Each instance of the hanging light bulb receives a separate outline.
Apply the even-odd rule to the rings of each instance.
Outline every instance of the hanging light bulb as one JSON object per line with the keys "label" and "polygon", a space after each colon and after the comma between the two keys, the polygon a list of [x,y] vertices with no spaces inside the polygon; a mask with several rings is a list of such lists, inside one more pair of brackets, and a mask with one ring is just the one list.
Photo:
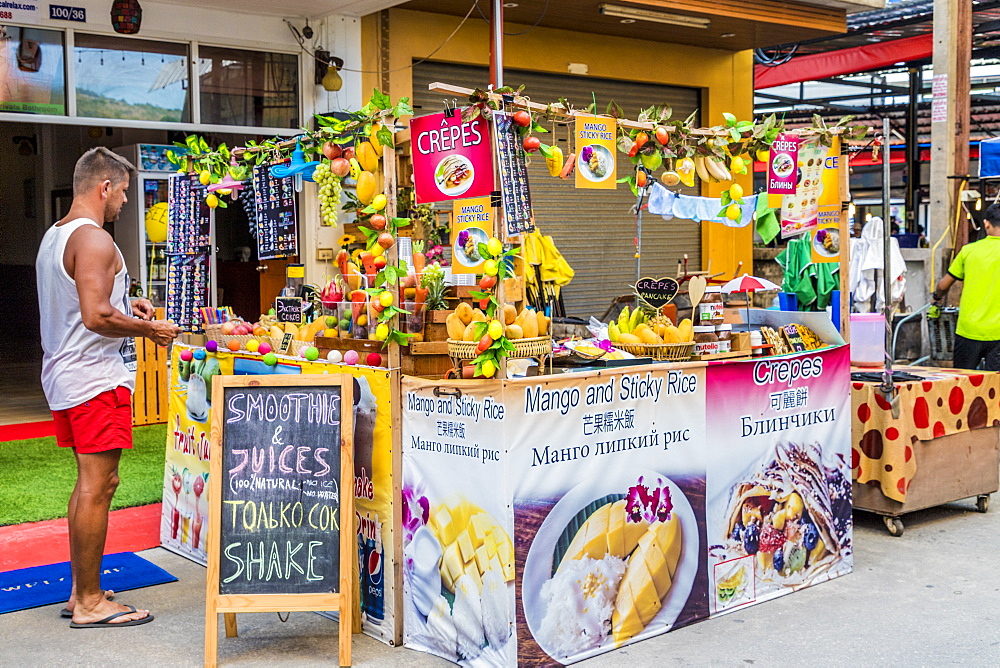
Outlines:
{"label": "hanging light bulb", "polygon": [[976,199],[975,208],[975,210],[980,211],[982,208],[982,199],[981,197]]}
{"label": "hanging light bulb", "polygon": [[341,91],[343,84],[343,80],[339,73],[339,69],[344,66],[344,61],[337,57],[331,57],[328,66],[327,71],[322,80],[322,85],[325,90],[332,92]]}

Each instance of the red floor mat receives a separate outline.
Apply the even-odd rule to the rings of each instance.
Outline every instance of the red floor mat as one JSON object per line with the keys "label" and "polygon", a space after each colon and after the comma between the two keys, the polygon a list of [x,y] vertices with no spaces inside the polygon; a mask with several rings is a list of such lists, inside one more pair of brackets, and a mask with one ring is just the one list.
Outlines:
{"label": "red floor mat", "polygon": [[55,431],[54,422],[50,420],[48,421],[24,423],[20,424],[4,425],[0,426],[0,442],[55,436]]}
{"label": "red floor mat", "polygon": [[[0,572],[69,561],[68,527],[66,519],[46,521],[0,527],[0,545],[5,546],[0,552]],[[104,553],[133,552],[160,546],[159,536],[161,512],[161,503],[110,512],[108,537]]]}

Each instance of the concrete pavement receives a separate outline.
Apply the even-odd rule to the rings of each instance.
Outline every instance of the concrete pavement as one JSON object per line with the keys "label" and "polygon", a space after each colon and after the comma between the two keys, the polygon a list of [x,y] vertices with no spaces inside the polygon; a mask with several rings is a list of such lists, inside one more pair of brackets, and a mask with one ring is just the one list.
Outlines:
{"label": "concrete pavement", "polygon": [[[650,665],[737,666],[951,665],[1000,666],[1000,582],[996,554],[1000,545],[1000,508],[979,515],[969,500],[905,516],[906,532],[901,538],[890,537],[878,516],[855,512],[855,573],[789,596],[694,625],[586,662],[592,666]],[[54,605],[0,616],[0,666],[143,664],[161,666],[196,666],[202,664],[203,646],[205,569],[158,547],[139,554],[179,577],[179,582],[122,593],[119,600],[151,609],[157,618],[152,624],[125,629],[71,630]],[[240,638],[226,640],[220,629],[220,666],[292,666],[335,665],[337,660],[336,623],[312,613],[292,613],[286,624],[273,613],[239,615]],[[357,666],[445,666],[449,663],[410,650],[389,647],[365,636],[355,636],[354,655]]]}

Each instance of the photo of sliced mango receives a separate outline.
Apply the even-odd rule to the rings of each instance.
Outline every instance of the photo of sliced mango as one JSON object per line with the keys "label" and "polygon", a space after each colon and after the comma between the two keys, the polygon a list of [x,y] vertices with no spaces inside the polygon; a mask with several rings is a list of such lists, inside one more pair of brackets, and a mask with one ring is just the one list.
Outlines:
{"label": "photo of sliced mango", "polygon": [[462,497],[454,496],[432,508],[428,525],[440,542],[443,554],[440,569],[443,584],[449,591],[454,592],[457,581],[463,574],[468,575],[481,589],[484,574],[490,570],[502,573],[505,583],[514,579],[514,553],[512,541],[506,532],[491,515]]}

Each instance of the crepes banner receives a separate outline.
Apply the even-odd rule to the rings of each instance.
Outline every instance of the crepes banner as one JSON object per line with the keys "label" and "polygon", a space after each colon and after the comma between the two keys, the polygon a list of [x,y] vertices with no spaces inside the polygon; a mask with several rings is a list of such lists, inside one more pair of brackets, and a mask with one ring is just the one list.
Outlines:
{"label": "crepes banner", "polygon": [[392,504],[391,371],[283,358],[274,366],[265,365],[260,355],[244,355],[225,352],[209,353],[204,349],[175,344],[172,349],[166,457],[160,538],[162,545],[201,564],[206,565],[208,507],[206,491],[209,484],[209,453],[212,379],[219,375],[244,375],[348,373],[354,377],[355,501],[362,620],[365,633],[388,643],[394,642],[397,619],[394,607],[395,597]]}
{"label": "crepes banner", "polygon": [[[814,231],[820,226],[828,230],[838,226],[841,208],[839,176],[840,154],[840,137],[834,137],[831,146],[827,147],[816,141],[800,144],[798,154],[797,184],[794,193],[782,196],[781,221],[783,239]],[[818,256],[820,262],[838,261],[840,249],[839,231],[826,233],[814,237],[814,256]]]}
{"label": "crepes banner", "polygon": [[494,175],[489,127],[489,123],[481,116],[471,121],[462,121],[461,109],[451,114],[442,113],[414,118],[409,122],[413,140],[413,178],[417,203],[428,203],[465,198],[489,196],[494,188]]}
{"label": "crepes banner", "polygon": [[708,427],[708,545],[709,599],[713,615],[769,599],[852,571],[852,505],[850,457],[851,437],[849,347],[843,347],[752,362],[711,365],[708,370],[708,404],[712,409]]}
{"label": "crepes banner", "polygon": [[577,160],[575,187],[587,189],[615,189],[617,184],[616,161],[616,135],[617,127],[614,119],[582,116],[577,116],[575,124],[575,140]]}

